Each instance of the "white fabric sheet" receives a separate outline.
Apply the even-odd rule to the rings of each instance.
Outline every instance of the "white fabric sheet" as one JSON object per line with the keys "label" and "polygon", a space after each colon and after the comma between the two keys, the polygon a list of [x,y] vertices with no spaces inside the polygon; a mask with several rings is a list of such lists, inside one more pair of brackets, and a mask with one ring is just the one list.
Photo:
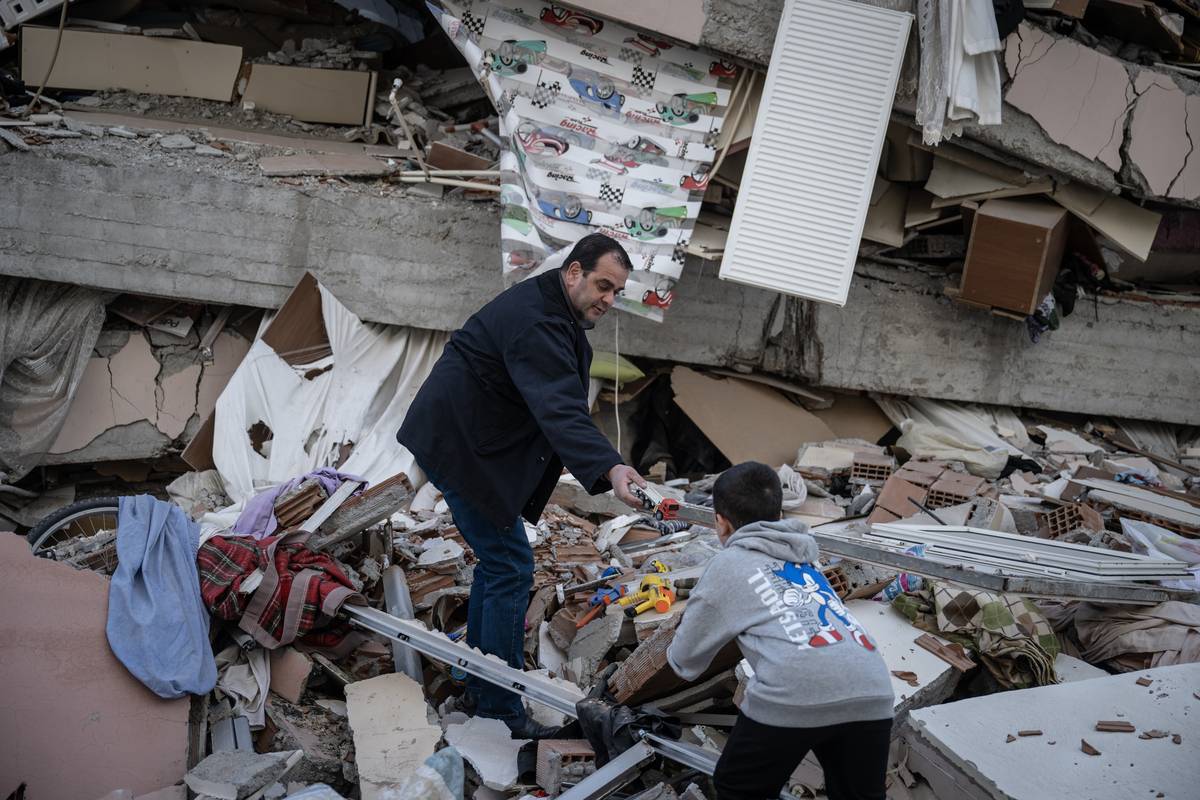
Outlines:
{"label": "white fabric sheet", "polygon": [[[394,439],[415,394],[439,358],[449,333],[362,322],[322,286],[322,312],[333,355],[303,366],[290,365],[259,338],[255,341],[216,403],[213,458],[233,506],[203,517],[203,537],[232,524],[246,501],[260,491],[320,467],[335,466],[344,473],[359,475],[374,484],[403,471],[418,488],[425,480],[411,454]],[[273,432],[270,441],[256,452],[246,432],[259,421]],[[339,465],[344,445],[353,445],[349,457]]]}

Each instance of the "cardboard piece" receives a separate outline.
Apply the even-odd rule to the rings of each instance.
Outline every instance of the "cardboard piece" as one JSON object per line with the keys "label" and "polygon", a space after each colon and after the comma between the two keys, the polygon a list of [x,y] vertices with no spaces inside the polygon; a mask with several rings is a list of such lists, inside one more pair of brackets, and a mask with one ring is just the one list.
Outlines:
{"label": "cardboard piece", "polygon": [[877,176],[875,182],[861,238],[895,247],[903,246],[905,233],[905,218],[908,194],[908,187],[900,183],[894,183]]}
{"label": "cardboard piece", "polygon": [[368,125],[372,119],[377,72],[320,69],[262,64],[252,64],[242,102],[252,102],[256,109],[287,115],[306,122],[353,125]]}
{"label": "cardboard piece", "polygon": [[136,680],[112,654],[105,635],[109,580],[100,574],[33,556],[25,537],[0,532],[0,600],[6,612],[0,618],[0,639],[7,644],[0,662],[0,683],[4,688],[4,713],[0,715],[0,790],[7,794],[25,782],[29,798],[95,798],[121,788],[140,796],[176,782],[187,771],[189,699],[162,700]]}
{"label": "cardboard piece", "polygon": [[856,438],[875,443],[893,428],[893,423],[870,397],[863,395],[840,394],[836,395],[832,408],[816,410],[812,413],[828,426],[838,438]]}
{"label": "cardboard piece", "polygon": [[774,466],[792,463],[801,444],[832,439],[836,436],[829,427],[812,413],[796,405],[769,387],[732,378],[712,378],[685,367],[675,367],[671,374],[675,400],[685,413],[733,464],[753,459]]}
{"label": "cardboard piece", "polygon": [[[47,87],[87,90],[123,89],[140,93],[200,98],[226,102],[231,100],[242,61],[242,48],[180,39],[156,38],[103,32],[66,29],[63,33],[62,43]],[[57,38],[57,29],[25,25],[21,30],[21,73],[32,85],[40,82],[47,73]]]}
{"label": "cardboard piece", "polygon": [[938,156],[934,157],[930,175],[925,184],[924,189],[939,198],[963,197],[976,194],[1014,188],[1014,184],[980,172],[958,163]]}
{"label": "cardboard piece", "polygon": [[1099,190],[1073,183],[1060,187],[1053,193],[1052,198],[1126,252],[1143,261],[1148,257],[1162,218],[1161,214],[1140,207],[1135,204]]}
{"label": "cardboard piece", "polygon": [[1047,201],[1032,199],[993,199],[983,203],[975,213],[960,289],[962,300],[987,307],[1002,309],[1024,315],[1032,314],[1054,284],[1067,242],[1068,216],[1062,209]]}

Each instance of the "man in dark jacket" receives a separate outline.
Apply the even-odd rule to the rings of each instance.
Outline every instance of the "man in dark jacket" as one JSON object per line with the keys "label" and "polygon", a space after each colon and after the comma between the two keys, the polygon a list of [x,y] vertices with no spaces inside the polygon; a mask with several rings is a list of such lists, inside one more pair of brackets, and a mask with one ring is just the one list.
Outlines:
{"label": "man in dark jacket", "polygon": [[[638,473],[626,464],[591,419],[588,398],[591,349],[584,332],[611,308],[625,284],[631,265],[625,251],[613,238],[594,233],[578,241],[561,267],[512,286],[476,313],[454,334],[412,404],[397,437],[444,496],[458,528],[477,558],[469,604],[466,643],[523,668],[524,619],[532,586],[533,556],[522,518],[536,524],[565,466],[592,495],[609,490],[633,507],[640,507],[628,489],[629,482],[645,485]],[[541,738],[553,732],[527,718],[519,696],[471,677],[467,684],[480,716],[504,719],[516,738]]]}

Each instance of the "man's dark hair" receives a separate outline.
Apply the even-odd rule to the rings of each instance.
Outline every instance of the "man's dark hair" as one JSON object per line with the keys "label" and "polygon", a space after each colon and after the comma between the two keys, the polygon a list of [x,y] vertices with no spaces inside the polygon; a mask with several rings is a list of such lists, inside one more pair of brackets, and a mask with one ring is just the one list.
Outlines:
{"label": "man's dark hair", "polygon": [[627,253],[620,243],[605,234],[599,233],[591,233],[578,240],[562,264],[561,269],[565,271],[573,262],[577,261],[581,264],[584,274],[592,272],[601,258],[609,254],[614,255],[622,267],[627,270],[634,269]]}
{"label": "man's dark hair", "polygon": [[780,520],[782,508],[782,488],[777,472],[765,464],[751,461],[738,464],[729,468],[718,477],[713,486],[713,500],[715,512],[726,518],[733,526],[735,530],[755,522]]}

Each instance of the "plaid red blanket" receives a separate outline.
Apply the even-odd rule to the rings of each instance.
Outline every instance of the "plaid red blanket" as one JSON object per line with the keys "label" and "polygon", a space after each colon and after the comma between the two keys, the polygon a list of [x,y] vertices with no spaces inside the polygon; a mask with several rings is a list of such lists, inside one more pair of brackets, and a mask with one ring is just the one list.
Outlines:
{"label": "plaid red blanket", "polygon": [[[311,551],[293,536],[282,535],[256,541],[246,537],[212,537],[200,548],[197,559],[202,598],[210,613],[221,619],[238,622],[240,628],[250,634],[263,646],[272,649],[298,640],[305,645],[317,648],[337,648],[350,631],[349,626],[333,619],[344,602],[365,604],[365,599],[355,591],[350,581],[334,559],[325,554]],[[253,593],[242,593],[241,584],[257,569],[262,569],[263,579]]]}

